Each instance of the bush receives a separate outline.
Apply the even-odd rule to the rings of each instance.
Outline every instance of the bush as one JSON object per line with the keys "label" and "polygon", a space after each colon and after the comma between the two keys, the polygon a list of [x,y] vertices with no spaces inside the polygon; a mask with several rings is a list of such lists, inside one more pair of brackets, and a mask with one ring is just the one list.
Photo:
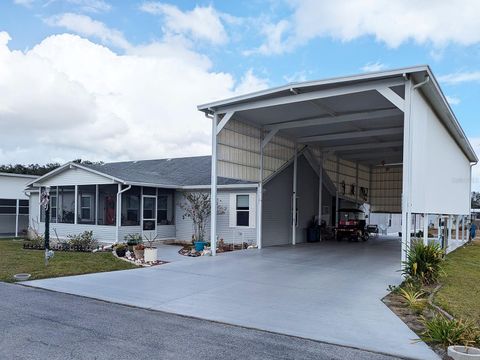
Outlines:
{"label": "bush", "polygon": [[134,246],[143,243],[143,241],[141,235],[136,233],[132,233],[134,234],[127,234],[124,238],[124,239],[127,243],[128,246]]}
{"label": "bush", "polygon": [[478,343],[480,336],[480,330],[471,322],[466,322],[462,320],[458,320],[454,319],[450,320],[440,315],[435,315],[433,318],[428,320],[422,317],[422,322],[425,327],[424,331],[422,334],[421,339],[424,341],[441,344],[446,347],[452,345],[460,345],[469,346]]}
{"label": "bush", "polygon": [[69,240],[69,244],[72,248],[77,249],[83,250],[94,249],[98,246],[98,242],[97,241],[93,236],[93,231],[86,231],[82,233],[77,235],[68,235],[67,237]]}
{"label": "bush", "polygon": [[424,291],[417,289],[413,284],[407,284],[406,286],[399,288],[399,294],[403,297],[406,302],[408,307],[415,311],[417,313],[421,313],[426,305],[426,300],[424,297],[425,294]]}
{"label": "bush", "polygon": [[407,260],[403,262],[404,267],[403,274],[415,281],[418,281],[425,285],[433,284],[437,281],[442,269],[442,264],[444,256],[444,252],[438,244],[430,243],[428,245],[424,245],[422,241],[414,241],[407,253]]}

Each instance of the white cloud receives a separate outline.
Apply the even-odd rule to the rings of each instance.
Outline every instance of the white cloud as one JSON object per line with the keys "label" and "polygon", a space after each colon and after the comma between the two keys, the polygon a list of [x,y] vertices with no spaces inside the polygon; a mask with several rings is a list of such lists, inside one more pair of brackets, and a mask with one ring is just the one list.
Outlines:
{"label": "white cloud", "polygon": [[31,8],[35,0],[14,0],[14,4],[23,6],[29,8]]}
{"label": "white cloud", "polygon": [[181,46],[174,38],[167,38],[158,43],[131,49],[131,53],[120,55],[107,48],[75,35],[67,34],[49,36],[30,50],[24,52],[11,50],[8,46],[9,35],[1,31],[0,36],[0,131],[0,163],[64,161],[76,158],[108,161],[112,160],[187,156],[210,153],[210,121],[197,111],[196,105],[217,99],[233,96],[241,92],[256,90],[266,86],[266,82],[255,77],[250,70],[238,83],[232,74],[212,71],[210,59]]}
{"label": "white cloud", "polygon": [[61,27],[84,36],[92,36],[98,38],[105,44],[109,44],[122,49],[126,49],[130,48],[130,45],[120,30],[111,29],[101,22],[90,18],[89,16],[71,13],[65,13],[57,15],[45,19],[46,23],[51,26]]}
{"label": "white cloud", "polygon": [[387,68],[387,66],[379,61],[375,61],[377,62],[370,62],[364,65],[361,69],[364,72],[375,72],[383,70]]}
{"label": "white cloud", "polygon": [[439,77],[438,80],[443,83],[450,85],[454,85],[467,82],[480,82],[480,71],[468,71],[466,72],[458,72],[444,75]]}
{"label": "white cloud", "polygon": [[111,9],[111,5],[107,2],[103,0],[67,0],[68,3],[79,6],[81,10],[88,12],[95,12],[93,13],[110,11]]}
{"label": "white cloud", "polygon": [[[225,44],[228,40],[228,36],[222,23],[221,18],[221,14],[216,11],[212,6],[205,7],[197,6],[192,10],[183,12],[177,6],[159,2],[146,2],[139,8],[143,11],[153,14],[162,16],[164,21],[163,24],[164,31],[168,33],[184,35],[194,39],[210,41],[213,44]],[[232,21],[232,17],[226,17],[227,20]]]}
{"label": "white cloud", "polygon": [[411,41],[420,44],[430,44],[437,48],[441,48],[451,43],[463,45],[471,45],[480,42],[480,23],[477,18],[480,11],[480,2],[476,0],[465,0],[455,1],[445,0],[429,1],[407,0],[401,1],[379,0],[360,1],[356,0],[340,0],[336,1],[320,0],[290,0],[289,4],[293,7],[293,15],[287,19],[283,19],[276,25],[282,28],[291,28],[289,32],[284,32],[280,38],[274,37],[275,46],[271,46],[273,37],[267,36],[265,43],[258,48],[259,52],[271,54],[279,54],[290,51],[297,47],[302,45],[315,38],[328,37],[342,41],[350,41],[363,36],[371,36],[390,47],[395,48],[406,42]]}
{"label": "white cloud", "polygon": [[456,105],[460,104],[461,100],[460,98],[453,96],[448,96],[447,94],[446,98],[450,105]]}

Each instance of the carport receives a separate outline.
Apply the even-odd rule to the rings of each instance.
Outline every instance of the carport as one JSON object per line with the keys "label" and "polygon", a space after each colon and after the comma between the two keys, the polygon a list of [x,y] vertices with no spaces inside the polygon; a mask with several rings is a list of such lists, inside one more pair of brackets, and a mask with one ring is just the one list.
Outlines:
{"label": "carport", "polygon": [[[366,203],[372,212],[402,213],[402,261],[411,242],[411,234],[422,229],[424,241],[428,239],[428,216],[434,215],[446,218],[445,247],[452,241],[452,227],[464,226],[469,212],[470,198],[471,168],[478,160],[467,138],[428,66],[419,66],[388,71],[309,82],[297,83],[198,106],[212,120],[212,173],[211,192],[212,204],[217,204],[217,176],[258,182],[256,217],[257,244],[260,249],[273,231],[262,230],[267,224],[266,214],[271,221],[280,215],[278,207],[264,203],[265,187],[286,168],[291,167],[291,181],[278,192],[289,197],[288,224],[289,240],[293,246],[299,242],[299,222],[301,214],[297,201],[314,200],[317,220],[328,219],[331,225],[338,222],[337,210],[343,200],[358,205]],[[316,174],[319,183],[306,185],[311,195],[299,198],[299,182],[304,176],[298,171],[300,157],[309,164]],[[217,238],[217,214],[212,210],[210,238],[213,246]],[[331,206],[325,198],[329,193],[334,199]],[[456,230],[456,242],[466,241],[466,237],[460,238]]]}

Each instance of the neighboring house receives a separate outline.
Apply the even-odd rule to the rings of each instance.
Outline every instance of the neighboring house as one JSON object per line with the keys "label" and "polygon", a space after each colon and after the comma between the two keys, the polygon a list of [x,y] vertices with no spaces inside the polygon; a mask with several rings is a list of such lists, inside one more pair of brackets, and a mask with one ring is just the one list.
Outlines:
{"label": "neighboring house", "polygon": [[37,178],[37,176],[6,173],[0,173],[0,236],[18,236],[19,234],[26,233],[28,226],[29,202],[28,197],[24,192],[26,184]]}
{"label": "neighboring house", "polygon": [[[188,191],[210,191],[211,156],[119,162],[96,165],[69,163],[29,183],[28,190],[33,191],[30,196],[30,225],[42,234],[45,228],[45,213],[39,202],[39,192],[49,186],[51,207],[50,213],[51,237],[65,238],[68,234],[77,234],[87,230],[92,230],[99,241],[106,243],[123,240],[127,234],[138,234],[159,239],[168,239],[191,240],[193,233],[193,225],[190,219],[184,217],[180,204],[184,201],[183,194]],[[219,216],[220,236],[227,241],[255,243],[255,223],[256,183],[225,178],[219,178],[219,204],[226,210]]]}

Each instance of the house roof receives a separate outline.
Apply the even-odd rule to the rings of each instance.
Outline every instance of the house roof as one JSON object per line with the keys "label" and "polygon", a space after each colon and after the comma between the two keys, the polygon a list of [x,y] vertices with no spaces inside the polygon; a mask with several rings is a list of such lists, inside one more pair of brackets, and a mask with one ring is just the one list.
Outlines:
{"label": "house roof", "polygon": [[40,176],[35,175],[21,174],[12,173],[0,172],[0,176],[13,177],[22,178],[26,178],[35,179],[39,177]]}
{"label": "house roof", "polygon": [[[124,181],[128,183],[138,183],[175,186],[183,187],[186,186],[199,186],[210,185],[211,181],[211,156],[198,156],[193,157],[158,159],[106,163],[101,165],[92,165],[82,164],[82,166]],[[218,185],[246,184],[250,182],[228,178],[218,177]]]}
{"label": "house roof", "polygon": [[[116,162],[99,164],[80,164],[73,162],[68,163],[29,183],[27,186],[42,182],[44,180],[72,167],[76,167],[102,175],[117,182],[126,184],[175,188],[185,188],[206,187],[210,185],[211,179],[211,156],[199,156],[195,157],[175,158]],[[244,185],[251,185],[256,183],[247,181],[221,177],[218,177],[217,184],[221,186]]]}

